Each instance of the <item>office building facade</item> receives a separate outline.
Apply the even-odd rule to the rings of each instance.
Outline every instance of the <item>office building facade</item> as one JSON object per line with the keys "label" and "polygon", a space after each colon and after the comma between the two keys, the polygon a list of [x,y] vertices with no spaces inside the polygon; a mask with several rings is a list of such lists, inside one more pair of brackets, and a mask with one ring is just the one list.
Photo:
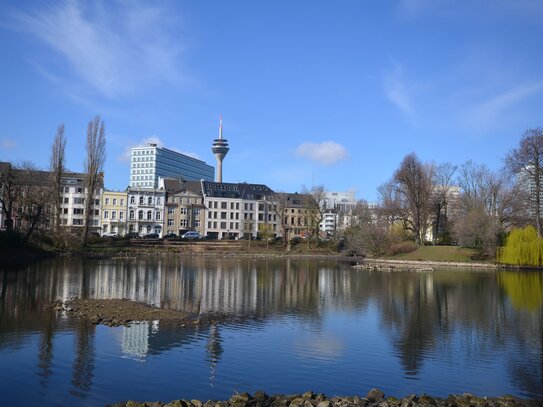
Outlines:
{"label": "office building facade", "polygon": [[177,178],[192,181],[213,181],[215,173],[214,167],[207,164],[203,161],[162,147],[158,147],[157,144],[149,143],[146,147],[133,147],[131,153],[130,172],[130,187],[137,188],[158,188],[158,183],[159,177],[166,178]]}

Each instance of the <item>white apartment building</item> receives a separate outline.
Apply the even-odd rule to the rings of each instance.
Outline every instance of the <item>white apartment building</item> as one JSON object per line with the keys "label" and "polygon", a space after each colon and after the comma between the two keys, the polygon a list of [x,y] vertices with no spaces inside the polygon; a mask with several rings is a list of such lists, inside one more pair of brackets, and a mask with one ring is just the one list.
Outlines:
{"label": "white apartment building", "polygon": [[[78,228],[84,227],[85,219],[85,205],[87,193],[86,183],[87,181],[87,174],[81,173],[64,173],[61,179],[62,187],[61,210],[61,225]],[[101,218],[100,213],[101,210],[100,199],[103,192],[103,175],[99,175],[98,187],[94,192],[93,202],[91,204],[91,209],[92,213],[90,219],[91,223],[89,231],[99,233],[101,225],[100,222]]]}
{"label": "white apartment building", "polygon": [[225,238],[240,238],[249,234],[255,237],[260,233],[265,233],[276,236],[281,231],[278,225],[277,206],[273,201],[274,192],[266,186],[261,184],[202,182],[202,189],[206,208],[205,229],[206,234],[220,239]]}
{"label": "white apartment building", "polygon": [[128,203],[127,212],[128,216],[127,221],[127,230],[130,234],[135,232],[142,236],[153,233],[157,233],[159,237],[163,237],[164,223],[164,213],[166,193],[161,180],[162,187],[158,188],[139,188],[129,187],[127,194]]}

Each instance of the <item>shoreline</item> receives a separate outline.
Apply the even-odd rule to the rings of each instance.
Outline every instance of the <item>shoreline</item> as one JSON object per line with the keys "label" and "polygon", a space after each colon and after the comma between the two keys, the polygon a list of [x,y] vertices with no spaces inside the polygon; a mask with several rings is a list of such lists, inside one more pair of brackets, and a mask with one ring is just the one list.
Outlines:
{"label": "shoreline", "polygon": [[418,406],[457,407],[489,407],[542,406],[543,400],[529,399],[522,399],[507,395],[496,397],[481,397],[468,393],[457,395],[450,395],[446,398],[434,397],[424,394],[419,395],[413,394],[398,398],[390,396],[386,398],[384,393],[377,389],[372,389],[364,396],[340,396],[328,397],[322,393],[318,394],[308,391],[302,394],[269,396],[260,390],[251,395],[247,393],[235,393],[230,399],[221,401],[210,400],[206,401],[178,399],[165,403],[160,401],[148,402],[126,401],[108,405],[112,407],[378,407],[413,407]]}

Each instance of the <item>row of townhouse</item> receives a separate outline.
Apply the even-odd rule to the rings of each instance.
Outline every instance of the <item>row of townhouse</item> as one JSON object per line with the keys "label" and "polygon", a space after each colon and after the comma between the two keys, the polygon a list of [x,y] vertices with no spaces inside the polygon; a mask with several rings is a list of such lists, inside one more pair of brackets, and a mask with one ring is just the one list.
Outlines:
{"label": "row of townhouse", "polygon": [[[91,205],[90,232],[104,236],[135,234],[139,235],[156,234],[160,237],[170,234],[178,235],[191,230],[198,231],[200,235],[218,238],[241,238],[248,235],[255,237],[259,234],[271,236],[303,236],[307,231],[307,221],[305,213],[305,194],[277,194],[266,185],[243,183],[223,183],[207,181],[187,181],[178,179],[160,178],[156,188],[128,187],[126,191],[115,191],[103,190],[103,174],[100,174],[98,186],[94,192]],[[60,225],[76,231],[83,228],[85,220],[87,174],[67,172],[61,177],[60,202]],[[56,204],[52,196],[51,174],[46,171],[13,169],[8,163],[0,163],[0,177],[11,176],[16,183],[36,186],[39,179],[40,188],[50,191],[50,199],[43,213],[40,229],[48,229],[52,227]],[[17,209],[22,198],[15,197],[14,209],[11,214],[16,229],[21,224]],[[6,227],[6,215],[0,207],[0,226]],[[3,197],[7,189],[3,187],[1,192]]]}
{"label": "row of townhouse", "polygon": [[129,187],[125,192],[113,191],[103,191],[101,203],[102,210],[101,235],[124,235],[128,233],[136,233],[141,236],[152,233],[161,236],[173,234],[180,235],[188,231],[197,231],[201,235],[220,239],[227,238],[235,239],[250,235],[266,234],[272,236],[282,236],[286,233],[290,237],[303,235],[306,229],[303,196],[296,194],[282,194],[287,197],[285,205],[278,205],[276,193],[264,184],[232,183],[222,183],[206,181],[189,181],[176,179],[160,178],[157,188],[145,188]]}

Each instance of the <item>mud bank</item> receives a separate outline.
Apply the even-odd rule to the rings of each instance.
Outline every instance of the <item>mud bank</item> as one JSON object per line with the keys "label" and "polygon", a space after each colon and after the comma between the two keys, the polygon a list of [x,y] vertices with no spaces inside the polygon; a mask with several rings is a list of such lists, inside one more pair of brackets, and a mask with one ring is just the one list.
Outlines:
{"label": "mud bank", "polygon": [[144,402],[128,401],[114,404],[110,407],[248,407],[378,407],[413,407],[418,406],[457,407],[503,407],[526,406],[542,406],[543,400],[523,400],[511,396],[491,397],[480,397],[467,393],[460,395],[450,395],[446,399],[422,395],[409,395],[400,399],[392,397],[385,398],[385,394],[377,389],[372,389],[365,396],[341,397],[328,397],[323,394],[317,394],[310,391],[303,394],[291,395],[279,395],[269,396],[262,392],[257,392],[252,396],[247,393],[234,394],[228,401],[206,401],[178,399],[165,403],[159,401],[151,402]]}
{"label": "mud bank", "polygon": [[206,324],[225,321],[228,317],[227,315],[211,314],[195,314],[174,310],[156,308],[143,303],[135,302],[128,299],[83,299],[76,298],[64,301],[58,300],[51,303],[52,309],[58,312],[63,312],[70,316],[89,320],[92,324],[102,324],[108,326],[125,326],[142,321],[151,321],[155,320],[168,321],[172,321],[184,325],[189,325]]}

